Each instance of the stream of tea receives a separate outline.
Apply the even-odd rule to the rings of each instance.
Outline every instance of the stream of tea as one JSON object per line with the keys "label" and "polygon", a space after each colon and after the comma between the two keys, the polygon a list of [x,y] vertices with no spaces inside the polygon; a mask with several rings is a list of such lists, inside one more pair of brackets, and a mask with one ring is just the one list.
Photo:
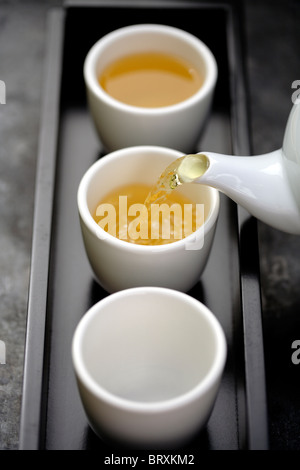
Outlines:
{"label": "stream of tea", "polygon": [[209,158],[204,154],[198,153],[200,154],[191,154],[180,157],[170,164],[159,177],[157,182],[151,189],[144,203],[149,210],[151,204],[163,202],[164,199],[177,187],[185,183],[192,182],[201,177],[207,170],[209,166]]}

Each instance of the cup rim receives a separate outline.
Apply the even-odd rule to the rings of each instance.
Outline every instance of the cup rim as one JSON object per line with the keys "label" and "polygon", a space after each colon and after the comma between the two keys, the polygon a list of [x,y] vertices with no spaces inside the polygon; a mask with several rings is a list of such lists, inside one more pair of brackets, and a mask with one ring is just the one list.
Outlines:
{"label": "cup rim", "polygon": [[[133,412],[153,413],[170,410],[184,406],[193,401],[206,392],[221,378],[225,365],[227,357],[227,345],[224,331],[219,321],[209,308],[199,301],[187,294],[179,291],[163,287],[146,286],[125,289],[114,293],[102,299],[91,307],[85,314],[78,323],[73,336],[71,349],[73,366],[76,374],[80,380],[94,396],[117,408]],[[87,327],[106,305],[113,303],[117,299],[141,294],[142,292],[152,296],[161,294],[171,296],[179,301],[192,307],[199,315],[204,316],[208,320],[216,338],[216,352],[212,365],[209,370],[201,380],[193,387],[188,391],[177,396],[169,399],[152,402],[141,402],[128,399],[119,396],[107,390],[94,379],[86,369],[82,355],[81,346]]]}
{"label": "cup rim", "polygon": [[[125,112],[140,115],[162,115],[182,110],[188,108],[206,97],[215,86],[218,74],[218,69],[216,60],[212,52],[204,42],[187,31],[168,25],[146,23],[148,24],[136,24],[123,27],[112,31],[101,38],[91,47],[86,56],[84,63],[83,70],[84,79],[86,85],[98,99],[110,106]],[[166,34],[174,36],[187,43],[192,47],[200,52],[205,62],[206,70],[206,77],[202,85],[197,92],[190,97],[178,103],[171,105],[153,108],[145,107],[140,107],[124,103],[112,97],[100,86],[94,72],[99,52],[115,40],[121,40],[125,35],[145,33],[143,32],[150,32]]]}
{"label": "cup rim", "polygon": [[130,243],[124,240],[115,237],[102,229],[94,220],[88,206],[86,198],[88,188],[92,178],[101,168],[106,162],[116,160],[120,158],[124,158],[128,155],[150,152],[161,153],[171,155],[175,158],[186,155],[180,151],[158,146],[145,145],[141,146],[128,147],[116,150],[102,157],[90,166],[83,176],[79,184],[77,194],[77,202],[79,214],[83,222],[90,232],[100,239],[116,247],[123,248],[130,252],[135,253],[139,252],[145,254],[156,252],[170,251],[177,250],[185,247],[187,243],[192,243],[197,235],[203,230],[204,234],[209,232],[213,227],[218,219],[220,203],[219,191],[211,187],[207,187],[211,195],[211,202],[209,214],[202,225],[198,229],[188,236],[170,243],[159,245],[144,245],[136,243]]}

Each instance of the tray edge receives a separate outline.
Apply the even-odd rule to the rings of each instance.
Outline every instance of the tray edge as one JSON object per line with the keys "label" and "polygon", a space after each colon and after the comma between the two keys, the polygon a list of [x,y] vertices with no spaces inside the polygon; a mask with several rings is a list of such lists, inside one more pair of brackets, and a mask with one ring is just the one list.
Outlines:
{"label": "tray edge", "polygon": [[[240,261],[240,278],[243,328],[244,334],[244,357],[247,429],[248,450],[268,450],[269,444],[268,421],[263,339],[262,308],[261,302],[259,254],[257,220],[241,207],[237,206]],[[235,50],[232,59],[235,63],[231,65],[240,79],[230,85],[234,88],[232,92],[236,97],[234,103],[232,128],[235,133],[233,140],[233,150],[235,155],[251,155],[251,145],[249,125],[249,119],[250,113],[248,99],[249,95],[246,74],[245,58],[246,52],[244,35],[241,27],[244,23],[244,14],[243,5],[239,4],[231,18],[231,28],[228,28],[228,36],[231,43],[231,50]],[[235,40],[233,36],[241,38],[241,43]]]}
{"label": "tray edge", "polygon": [[[19,450],[38,450],[40,446],[42,414],[42,405],[44,389],[44,377],[45,343],[35,338],[45,338],[46,317],[40,313],[46,310],[51,238],[49,234],[51,230],[53,203],[53,186],[55,178],[56,160],[53,156],[56,152],[56,139],[52,139],[58,134],[60,85],[64,11],[60,8],[52,8],[48,13],[47,22],[46,47],[46,56],[44,72],[45,78],[41,111],[41,133],[39,138],[35,186],[36,185],[34,204],[33,230],[27,316],[25,344],[24,367],[20,422],[19,437]],[[36,296],[36,285],[40,287]],[[55,24],[57,34],[53,34]],[[47,120],[47,132],[44,124]],[[61,28],[56,28],[58,23]]]}

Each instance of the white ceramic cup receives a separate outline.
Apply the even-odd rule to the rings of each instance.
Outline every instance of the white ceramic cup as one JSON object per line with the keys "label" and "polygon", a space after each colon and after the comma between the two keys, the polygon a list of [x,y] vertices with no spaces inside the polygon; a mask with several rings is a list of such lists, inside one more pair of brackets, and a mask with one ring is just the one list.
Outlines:
{"label": "white ceramic cup", "polygon": [[[101,38],[88,52],[84,65],[84,78],[86,86],[89,108],[102,143],[108,151],[135,145],[154,145],[170,147],[188,153],[195,151],[195,146],[208,115],[210,109],[217,78],[217,66],[214,56],[205,44],[193,35],[180,29],[164,25],[147,24],[128,26],[114,31]],[[146,51],[155,51],[179,56],[193,63],[205,77],[203,85],[193,96],[177,104],[158,108],[146,108],[128,105],[113,98],[99,85],[98,78],[102,71],[109,63],[125,55]]]}
{"label": "white ceramic cup", "polygon": [[169,289],[153,287],[142,287],[126,290],[110,295],[93,306],[83,317],[77,327],[73,338],[72,351],[73,363],[81,398],[90,426],[100,437],[123,446],[139,448],[175,448],[188,442],[200,430],[205,426],[213,409],[218,392],[226,359],[226,340],[220,323],[207,307],[187,294]]}
{"label": "white ceramic cup", "polygon": [[105,156],[94,163],[83,176],[78,188],[77,199],[81,229],[86,253],[96,280],[110,293],[127,288],[149,285],[154,286],[167,287],[186,292],[194,286],[199,279],[208,259],[212,245],[219,212],[219,192],[215,189],[197,184],[186,184],[176,189],[196,203],[204,204],[205,222],[200,228],[187,237],[169,244],[159,245],[144,245],[134,244],[117,238],[103,230],[95,221],[92,216],[102,198],[114,189],[126,184],[141,183],[151,185],[155,184],[158,178],[168,165],[183,154],[172,149],[153,146],[136,146],[119,150]]}

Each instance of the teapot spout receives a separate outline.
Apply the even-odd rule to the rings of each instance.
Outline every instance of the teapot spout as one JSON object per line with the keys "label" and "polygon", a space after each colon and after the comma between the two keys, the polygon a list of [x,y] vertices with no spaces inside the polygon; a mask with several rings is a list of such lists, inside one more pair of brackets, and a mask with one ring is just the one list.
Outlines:
{"label": "teapot spout", "polygon": [[[196,157],[193,164],[197,166],[197,158],[202,161],[201,171],[197,176],[196,166],[191,174],[186,171],[189,166],[189,162],[184,159],[178,170],[178,175],[182,182],[192,182],[211,186],[225,194],[248,211],[252,215],[263,222],[281,231],[293,234],[300,234],[300,209],[293,195],[283,161],[284,156],[281,148],[280,149],[267,154],[256,156],[235,156],[225,155],[209,152],[203,152],[189,157]],[[203,158],[207,164],[203,171]],[[189,176],[193,174],[193,179]]]}

